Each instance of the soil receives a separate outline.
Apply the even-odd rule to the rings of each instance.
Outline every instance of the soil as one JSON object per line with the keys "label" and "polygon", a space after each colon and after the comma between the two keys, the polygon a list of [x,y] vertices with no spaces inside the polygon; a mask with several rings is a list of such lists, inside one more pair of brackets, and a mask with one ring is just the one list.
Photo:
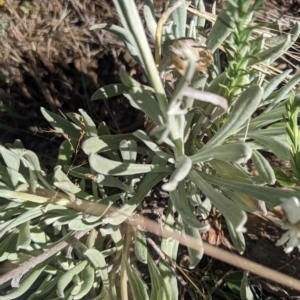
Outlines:
{"label": "soil", "polygon": [[[103,30],[88,30],[93,25],[99,23],[120,24],[111,0],[79,0],[29,1],[5,0],[0,10],[0,140],[2,144],[11,143],[18,139],[22,141],[25,147],[37,153],[46,169],[51,169],[55,166],[58,148],[63,139],[60,135],[48,132],[50,127],[41,114],[39,108],[44,107],[53,112],[63,115],[69,112],[75,112],[80,108],[85,109],[97,125],[104,120],[113,133],[130,132],[143,127],[144,116],[129,105],[128,101],[123,97],[118,97],[104,101],[91,101],[90,98],[97,89],[105,85],[120,82],[118,73],[121,66],[125,67],[128,73],[140,81],[145,80],[139,68],[124,49],[122,43],[113,35]],[[247,224],[247,249],[245,256],[257,262],[300,279],[300,265],[299,256],[296,252],[286,255],[281,248],[274,245],[283,232],[270,220],[270,215],[251,214]],[[255,278],[262,286],[268,299],[289,299],[300,294],[270,282]],[[275,11],[295,15],[299,14],[299,1],[268,1],[269,5],[275,5]],[[166,1],[155,1],[158,16],[166,5]]]}

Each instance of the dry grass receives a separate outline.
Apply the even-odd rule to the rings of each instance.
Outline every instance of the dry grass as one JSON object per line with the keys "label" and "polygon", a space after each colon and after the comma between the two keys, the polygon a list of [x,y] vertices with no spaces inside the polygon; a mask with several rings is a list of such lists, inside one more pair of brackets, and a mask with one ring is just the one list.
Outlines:
{"label": "dry grass", "polygon": [[[99,23],[118,23],[117,15],[110,0],[99,0],[95,1],[89,0],[81,1],[77,0],[65,1],[60,0],[48,1],[33,1],[26,5],[18,0],[6,0],[4,6],[1,7],[1,19],[0,24],[2,28],[0,43],[0,72],[13,81],[23,81],[24,65],[30,66],[37,77],[47,70],[53,73],[55,63],[65,66],[79,58],[83,57],[89,59],[96,56],[100,57],[113,49],[120,48],[124,45],[114,36],[105,31],[89,30],[91,25]],[[277,19],[282,20],[282,28],[284,29],[300,18],[289,15],[285,15],[286,9],[279,10],[278,7],[264,12],[257,13],[260,19],[273,21]],[[191,6],[190,11],[210,21],[215,21],[216,15],[195,11]],[[298,60],[296,53],[300,53],[298,43],[292,51],[286,53],[288,59]],[[280,72],[275,68],[269,67],[271,72]],[[293,65],[297,70],[299,66]]]}
{"label": "dry grass", "polygon": [[[15,0],[6,0],[5,5],[1,8],[0,35],[0,74],[12,83],[17,83],[22,85],[27,75],[33,78],[50,107],[60,107],[59,101],[53,97],[48,88],[42,80],[42,77],[50,73],[54,75],[57,71],[55,64],[68,69],[70,63],[79,61],[84,58],[88,61],[95,57],[100,58],[112,49],[120,49],[123,45],[116,37],[104,31],[93,31],[89,30],[90,26],[96,23],[109,22],[117,23],[117,17],[112,5],[104,1],[80,1],[76,0],[68,1],[42,1],[22,2]],[[26,86],[23,86],[23,93],[29,98],[33,98]],[[24,3],[28,3],[26,8]]]}
{"label": "dry grass", "polygon": [[96,23],[117,22],[116,15],[112,5],[110,5],[104,1],[83,1],[74,0],[66,2],[57,0],[53,1],[38,1],[30,2],[30,9],[27,14],[23,12],[24,9],[20,2],[15,0],[7,0],[2,10],[2,23],[8,22],[8,26],[2,35],[1,44],[2,50],[2,63],[9,65],[13,60],[17,63],[22,63],[22,58],[26,58],[29,53],[33,53],[38,58],[54,63],[68,64],[79,56],[89,57],[109,51],[111,47],[122,46],[121,42],[104,32],[94,31],[90,31],[89,27]]}
{"label": "dry grass", "polygon": [[[262,34],[269,39],[278,35],[282,35],[287,34],[282,30],[288,30],[294,25],[296,21],[300,21],[300,18],[294,16],[287,12],[287,9],[280,10],[279,8],[269,4],[264,11],[258,11],[256,14],[257,22],[263,22],[267,25],[269,23],[278,22],[280,28],[277,32],[274,30],[270,31],[267,27],[255,30],[252,38],[254,39]],[[263,63],[257,64],[255,68],[271,77],[275,76],[282,72],[285,69],[289,68],[293,68],[296,72],[300,71],[299,61],[300,62],[299,54],[300,46],[299,41],[293,45],[291,49],[282,53],[280,60],[270,65]],[[207,12],[202,12],[196,9],[190,4],[188,11],[192,14],[196,15],[210,22],[215,22],[218,16]],[[285,81],[288,81],[293,75],[288,75]],[[265,48],[268,48],[268,44],[267,42]],[[221,46],[219,50],[224,50]]]}

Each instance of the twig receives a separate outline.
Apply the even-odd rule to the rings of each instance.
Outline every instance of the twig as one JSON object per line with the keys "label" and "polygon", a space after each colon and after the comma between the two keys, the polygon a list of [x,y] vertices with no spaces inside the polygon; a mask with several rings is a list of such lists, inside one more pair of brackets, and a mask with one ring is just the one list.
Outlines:
{"label": "twig", "polygon": [[[211,245],[205,242],[203,242],[204,253],[207,255],[231,265],[258,275],[265,278],[294,289],[300,292],[300,280],[296,279],[254,262],[219,248]],[[164,238],[172,238],[178,241],[183,245],[196,250],[199,250],[199,244],[198,240],[192,237],[187,235],[183,235],[179,232],[161,228],[161,226],[155,222],[151,220],[140,217],[129,222],[133,225],[137,226]]]}
{"label": "twig", "polygon": [[157,25],[155,40],[155,61],[158,68],[160,65],[161,48],[162,30],[163,26],[168,19],[172,12],[179,7],[182,3],[181,2],[177,2],[171,6],[164,12],[159,21]]}
{"label": "twig", "polygon": [[76,232],[75,234],[69,237],[65,240],[61,241],[51,248],[34,258],[21,265],[17,268],[12,270],[1,276],[0,277],[0,285],[1,285],[10,280],[24,275],[37,265],[52,256],[66,247],[73,244],[74,241],[78,240],[83,236],[90,230],[88,229],[89,230],[84,230]]}
{"label": "twig", "polygon": [[168,267],[171,271],[176,277],[181,284],[182,286],[186,286],[187,284],[180,275],[176,272],[176,268],[170,263],[166,256],[162,251],[160,248],[150,237],[146,237],[147,242],[152,246],[155,251],[159,256],[162,260]]}
{"label": "twig", "polygon": [[[128,219],[125,222],[136,227],[141,231],[150,232],[164,238],[171,238],[176,240],[184,246],[197,250],[203,250],[205,254],[219,260],[236,267],[245,270],[262,277],[294,289],[300,292],[300,280],[294,278],[254,262],[211,245],[205,242],[199,243],[199,241],[195,238],[170,229],[164,228],[159,224],[140,215],[134,219],[127,215]],[[101,215],[114,213],[115,218],[124,217],[124,214],[119,213],[117,209],[112,207],[108,208],[107,206],[81,199],[74,201],[62,197],[53,201],[52,203],[56,203],[85,213],[88,210],[90,214],[98,216]],[[43,260],[39,260],[49,251],[58,252],[69,244],[65,240],[61,246],[62,248],[55,251],[51,249],[34,259],[14,270],[0,277],[0,285],[12,278],[12,273],[14,277],[23,272],[25,273],[38,263],[44,260],[50,256],[46,256]],[[27,193],[2,190],[2,194],[5,194],[7,198],[21,199],[38,203],[46,203],[45,197],[34,196]],[[75,234],[77,238],[81,232]],[[80,237],[86,233],[87,231],[84,232]],[[23,268],[26,264],[26,269]],[[63,195],[62,193],[58,195]],[[32,263],[33,260],[35,264]]]}

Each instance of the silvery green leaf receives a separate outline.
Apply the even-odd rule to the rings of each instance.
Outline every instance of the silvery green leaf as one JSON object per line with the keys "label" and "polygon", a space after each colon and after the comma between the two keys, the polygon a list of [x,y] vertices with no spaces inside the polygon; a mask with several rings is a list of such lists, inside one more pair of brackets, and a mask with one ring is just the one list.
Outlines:
{"label": "silvery green leaf", "polygon": [[228,37],[231,32],[232,28],[230,16],[228,15],[232,15],[236,9],[231,3],[226,6],[226,10],[224,9],[220,12],[217,19],[210,32],[206,42],[207,47],[214,53],[221,43]]}
{"label": "silvery green leaf", "polygon": [[126,30],[131,33],[132,38],[131,40],[141,59],[140,63],[144,68],[145,73],[148,80],[155,91],[156,96],[163,114],[165,118],[168,105],[168,103],[163,85],[158,73],[156,65],[150,48],[147,39],[143,26],[142,22],[139,16],[135,2],[132,0],[127,0],[126,3],[122,1],[114,0],[114,3],[123,25]]}
{"label": "silvery green leaf", "polygon": [[[40,216],[44,213],[43,209],[41,207],[38,207],[34,208],[29,211],[27,211],[15,218],[10,221],[6,222],[4,227],[1,229],[0,234],[0,238],[7,232],[12,229],[24,223]],[[6,198],[17,198],[18,193],[19,194],[25,194],[23,193],[13,192],[9,191],[1,190],[1,197]],[[9,192],[11,192],[11,197],[9,197]],[[33,196],[35,195],[26,194],[29,196]],[[15,193],[16,197],[13,197]]]}
{"label": "silvery green leaf", "polygon": [[[271,95],[260,105],[268,105],[273,102],[276,97],[277,97],[280,92],[282,88],[281,89],[277,89],[271,93]],[[300,95],[300,89],[298,89],[296,88],[285,96],[283,100],[287,100],[288,99],[292,96],[297,97]],[[284,105],[282,102],[278,104],[277,107]]]}
{"label": "silvery green leaf", "polygon": [[266,50],[265,50],[258,54],[256,58],[254,58],[250,59],[248,65],[249,67],[256,64],[257,63],[265,62],[268,64],[277,59],[285,50],[287,46],[291,44],[291,39],[289,35],[286,35],[286,40],[282,43]]}
{"label": "silvery green leaf", "polygon": [[120,149],[121,155],[123,159],[123,162],[128,163],[134,163],[136,160],[137,152],[137,145],[135,141],[133,140],[124,140],[120,142]]}
{"label": "silvery green leaf", "polygon": [[[204,29],[205,24],[206,20],[195,15],[193,15],[193,20],[197,29],[201,31]],[[206,11],[205,6],[203,0],[195,0],[195,5],[194,3],[195,8],[202,12],[204,12]]]}
{"label": "silvery green leaf", "polygon": [[92,96],[91,98],[92,102],[94,100],[99,100],[106,99],[117,96],[121,95],[124,93],[128,92],[130,89],[129,87],[123,84],[111,84],[98,89]]}
{"label": "silvery green leaf", "polygon": [[74,152],[74,149],[71,143],[67,140],[66,140],[62,142],[59,148],[58,160],[57,164],[60,165],[71,165],[72,160],[72,156]]}
{"label": "silvery green leaf", "polygon": [[101,221],[90,223],[83,221],[85,220],[79,219],[75,219],[73,218],[72,220],[68,222],[68,228],[71,230],[79,231],[82,230],[91,229],[101,224],[103,222]]}
{"label": "silvery green leaf", "polygon": [[119,134],[115,135],[111,135],[96,137],[92,137],[85,140],[82,144],[82,150],[88,155],[93,153],[109,151],[110,150],[119,148],[119,145],[122,140],[138,140],[131,134]]}
{"label": "silvery green leaf", "polygon": [[[213,80],[219,76],[221,74],[222,74],[223,69],[221,59],[222,56],[219,54],[221,53],[219,48],[217,48],[215,52],[213,54],[213,62],[214,62],[210,67],[209,72],[210,70],[210,76],[212,79]],[[218,93],[220,95],[225,95],[223,94],[222,94]],[[218,92],[217,91],[213,91],[216,93]],[[221,88],[223,87],[218,87]],[[228,81],[228,78],[227,79]],[[224,87],[223,88],[224,90]]]}
{"label": "silvery green leaf", "polygon": [[[283,123],[277,123],[276,126],[271,126],[265,129],[255,131],[255,135],[262,136],[266,136],[270,138],[274,137],[275,136],[280,136],[285,138],[286,134],[285,124]],[[245,132],[241,132],[235,135],[238,138],[245,138]],[[252,134],[254,131],[251,132],[251,133]],[[281,137],[280,139],[282,139]]]}
{"label": "silvery green leaf", "polygon": [[157,145],[157,144],[153,142],[145,132],[141,130],[136,130],[138,131],[133,132],[133,134],[136,138],[140,140],[152,151],[158,156],[161,158],[170,162],[174,162],[174,156],[161,150]]}
{"label": "silvery green leaf", "polygon": [[197,214],[199,214],[203,219],[207,219],[210,213],[212,206],[212,202],[208,199],[210,198],[205,198],[205,199],[197,208]]}
{"label": "silvery green leaf", "polygon": [[151,284],[152,288],[151,289],[150,300],[158,300],[156,299],[165,300],[172,300],[171,296],[169,292],[169,288],[162,279],[162,276],[158,268],[152,258],[150,254],[148,254],[148,264],[151,280]]}
{"label": "silvery green leaf", "polygon": [[193,248],[188,248],[189,258],[190,259],[189,264],[189,269],[194,269],[203,257],[204,251],[203,245],[200,233],[199,234],[199,230],[185,223],[184,224],[184,228],[185,234],[194,238],[197,240],[198,248],[200,250],[191,249]]}
{"label": "silvery green leaf", "polygon": [[155,39],[155,35],[157,26],[156,20],[153,3],[153,0],[145,0],[144,7],[144,17],[149,31],[152,36],[153,39]]}
{"label": "silvery green leaf", "polygon": [[56,292],[57,294],[60,298],[64,298],[65,296],[64,291],[71,282],[74,276],[80,273],[85,269],[88,264],[88,260],[84,260],[82,261],[72,268],[64,273],[59,279],[57,283],[57,288]]}
{"label": "silvery green leaf", "polygon": [[187,36],[188,37],[195,39],[196,39],[196,33],[195,22],[192,20],[190,23],[188,31]]}
{"label": "silvery green leaf", "polygon": [[[265,61],[267,64],[271,64],[273,62],[277,59],[295,43],[299,35],[300,31],[300,24],[299,22],[295,22],[295,24],[288,34],[285,34],[285,40],[280,44],[266,50],[258,54],[259,62]],[[257,59],[251,59],[249,63],[249,66],[253,65],[253,64],[257,63]]]}
{"label": "silvery green leaf", "polygon": [[181,5],[174,11],[173,12],[170,17],[173,22],[173,32],[175,36],[176,39],[187,36],[186,35],[185,33],[187,14],[186,5],[184,0],[171,0],[169,5],[173,5],[174,3],[181,2]]}
{"label": "silvery green leaf", "polygon": [[[178,299],[179,292],[178,287],[177,279],[175,275],[165,263],[161,261],[158,266],[159,270],[166,285],[169,289],[169,293],[171,294],[171,299]],[[161,244],[161,250],[175,261],[177,257],[179,243],[177,240],[170,238],[163,238]],[[173,230],[175,226],[174,214],[175,210],[173,205],[168,205],[168,209],[166,214],[166,218],[164,228],[167,229]],[[182,231],[181,227],[178,231]],[[181,218],[178,218],[180,222]],[[175,228],[176,231],[179,228]]]}
{"label": "silvery green leaf", "polygon": [[100,219],[101,219],[102,216],[87,214],[89,213],[84,213],[82,216],[82,218],[83,222],[90,223],[94,223],[98,221]]}
{"label": "silvery green leaf", "polygon": [[72,297],[76,296],[79,292],[81,287],[79,286],[81,285],[79,276],[77,275],[75,275],[73,279],[73,282],[76,284],[72,287],[74,288],[71,288],[71,297]]}
{"label": "silvery green leaf", "polygon": [[270,187],[262,186],[253,186],[253,184],[247,184],[229,180],[222,178],[216,177],[202,172],[201,177],[211,184],[218,186],[224,187],[231,190],[247,195],[249,195],[257,199],[260,199],[266,202],[272,206],[280,205],[280,198],[296,197],[300,199],[300,192],[296,190],[286,189],[280,189],[276,188],[274,193],[274,188]]}
{"label": "silvery green leaf", "polygon": [[99,123],[98,128],[98,135],[101,136],[107,136],[111,135],[110,130],[106,123],[103,121]]}
{"label": "silvery green leaf", "polygon": [[138,299],[149,300],[148,291],[147,286],[143,280],[141,275],[133,266],[128,263],[127,259],[122,256],[122,261],[126,268],[128,279],[128,280],[133,297],[133,299]]}
{"label": "silvery green leaf", "polygon": [[284,114],[286,110],[284,106],[279,106],[281,107],[277,107],[271,111],[267,112],[268,113],[263,113],[256,117],[251,120],[250,123],[249,128],[249,132],[251,132],[252,131],[256,133],[257,129],[261,127],[275,122],[282,119]]}
{"label": "silvery green leaf", "polygon": [[230,236],[233,243],[237,251],[241,254],[243,254],[245,250],[246,246],[244,237],[243,233],[236,230],[230,220],[231,219],[226,218],[225,219]]}
{"label": "silvery green leaf", "polygon": [[103,23],[101,24],[96,24],[91,26],[90,29],[91,30],[102,29],[107,30],[113,33],[118,36],[120,40],[125,41],[126,41],[129,43],[131,43],[131,38],[127,31],[123,28],[119,26],[111,24]]}
{"label": "silvery green leaf", "polygon": [[103,186],[116,187],[125,191],[127,191],[127,189],[120,180],[115,177],[108,175],[98,174],[97,177],[97,183]]}
{"label": "silvery green leaf", "polygon": [[192,213],[191,207],[189,203],[189,200],[184,190],[184,183],[180,182],[176,191],[171,191],[169,195],[173,205],[178,212],[181,216],[184,223],[188,224],[188,225],[198,229],[202,229],[205,225],[202,224],[196,217],[194,213],[193,211]]}
{"label": "silvery green leaf", "polygon": [[18,233],[16,232],[11,232],[5,239],[0,245],[0,262],[6,261],[7,260],[9,255],[16,252],[16,244],[18,236]]}
{"label": "silvery green leaf", "polygon": [[104,24],[97,24],[90,27],[90,30],[100,29],[109,31],[110,32],[114,34],[122,41],[123,41],[127,49],[130,54],[135,60],[141,64],[143,64],[138,49],[137,49],[132,36],[127,30],[121,27],[116,25],[103,23]]}
{"label": "silvery green leaf", "polygon": [[53,175],[54,182],[54,186],[55,186],[64,192],[69,196],[71,200],[75,200],[76,197],[74,195],[78,197],[84,198],[89,198],[90,196],[89,194],[80,189],[80,187],[74,184],[68,177],[61,169],[61,166],[56,166],[54,169],[54,177]]}
{"label": "silvery green leaf", "polygon": [[[101,136],[107,136],[111,135],[108,127],[103,121],[101,125],[100,123],[98,129],[98,134],[101,139]],[[108,158],[113,159],[111,160],[121,161],[121,158],[119,154],[118,148],[117,147],[107,152]],[[114,136],[116,136],[115,134]]]}
{"label": "silvery green leaf", "polygon": [[[20,201],[5,201],[5,204],[1,204],[0,207],[0,216],[2,219],[3,220],[11,220],[12,216],[20,213],[24,212],[24,210],[23,203]],[[0,225],[0,228],[2,228],[3,224],[2,222]],[[17,213],[15,213],[11,211],[15,211]],[[29,207],[31,207],[30,204]],[[25,203],[28,204],[30,203]],[[27,189],[26,190],[27,192]]]}
{"label": "silvery green leaf", "polygon": [[[24,145],[21,140],[17,139],[16,139],[13,144],[14,148],[22,151],[22,149],[25,149]],[[7,147],[7,144],[6,145]],[[11,147],[10,148],[11,150]]]}
{"label": "silvery green leaf", "polygon": [[20,165],[20,160],[18,156],[13,152],[5,148],[4,146],[0,145],[0,151],[2,158],[5,163],[7,167],[8,168],[5,168],[10,179],[10,183],[12,184],[12,187],[16,187],[18,180],[19,177],[18,172]]}
{"label": "silvery green leaf", "polygon": [[52,257],[50,257],[43,262],[37,265],[30,271],[26,274],[25,275],[21,274],[21,276],[16,278],[13,278],[12,282],[12,286],[18,288],[13,288],[9,293],[3,296],[1,296],[1,300],[13,300],[18,298],[24,294],[25,292],[29,290],[29,289],[38,278],[45,268],[49,263],[52,259]]}
{"label": "silvery green leaf", "polygon": [[286,141],[286,136],[269,137],[255,134],[256,133],[249,133],[249,137],[254,139],[257,142],[262,145],[264,146],[259,148],[261,149],[270,150],[278,157],[283,160],[289,160],[290,158],[290,149],[289,145]]}
{"label": "silvery green leaf", "polygon": [[129,93],[124,94],[124,95],[129,101],[132,106],[137,109],[145,113],[152,120],[158,125],[164,124],[164,120],[159,106],[155,98],[148,92],[139,87],[133,87],[129,92]]}
{"label": "silvery green leaf", "polygon": [[221,109],[221,113],[220,111],[219,116],[222,115],[227,112],[228,107],[228,103],[226,99],[222,97],[217,94],[212,93],[204,91],[197,90],[189,87],[186,87],[183,92],[184,96],[190,97],[196,100],[199,100],[205,102],[211,103],[211,104],[219,106]]}
{"label": "silvery green leaf", "polygon": [[252,47],[256,49],[255,52],[257,51],[258,52],[262,51],[265,47],[265,44],[266,38],[263,34],[258,37],[259,38],[252,40],[254,41],[250,41],[249,46],[251,50]]}
{"label": "silvery green leaf", "polygon": [[[99,200],[98,199],[96,203],[91,202],[89,206],[85,209],[83,217],[87,223],[92,222],[94,222],[102,217],[116,201],[120,199],[122,195],[122,193],[116,193]],[[95,201],[96,200],[91,199],[91,201]],[[100,207],[96,204],[99,203]],[[93,219],[92,216],[96,216]]]}
{"label": "silvery green leaf", "polygon": [[125,221],[128,217],[136,208],[141,202],[154,185],[161,181],[162,179],[168,175],[168,173],[154,173],[152,172],[147,174],[140,184],[135,195],[131,198],[118,210],[107,217],[103,220],[104,223],[108,223],[114,225],[118,225]]}
{"label": "silvery green leaf", "polygon": [[111,232],[111,237],[116,247],[116,249],[119,255],[123,254],[122,253],[123,247],[124,240],[123,242],[123,237],[120,231],[120,227],[118,226],[113,226],[109,225],[114,229],[112,233]]}
{"label": "silvery green leaf", "polygon": [[40,165],[39,160],[36,154],[30,150],[26,150],[23,154],[23,157],[21,157],[21,161],[23,162],[25,166],[29,168],[30,178],[30,187],[32,192],[34,193],[36,188],[38,184],[38,178],[44,186],[50,191],[54,192],[54,190],[51,184],[46,178],[45,174],[42,171]]}
{"label": "silvery green leaf", "polygon": [[26,221],[19,226],[19,232],[16,246],[16,250],[25,249],[30,245],[31,241],[30,225],[30,221]]}
{"label": "silvery green leaf", "polygon": [[[11,175],[9,170],[10,169],[4,166],[0,163],[0,176],[1,182],[2,180],[4,185],[5,183],[5,186],[9,186],[11,189],[13,186],[13,184],[11,180]],[[17,171],[18,175],[19,177],[19,174]]]}
{"label": "silvery green leaf", "polygon": [[263,93],[263,89],[259,86],[255,85],[251,86],[244,91],[237,100],[231,112],[227,121],[221,128],[213,137],[203,148],[211,148],[220,144],[225,140],[231,135],[235,134],[239,129],[251,116],[257,108],[262,99]]}
{"label": "silvery green leaf", "polygon": [[91,289],[94,283],[94,277],[95,273],[93,268],[89,265],[82,271],[82,275],[81,277],[83,281],[79,292],[76,296],[72,296],[74,300],[78,299],[83,299],[84,296],[88,294],[88,293]]}
{"label": "silvery green leaf", "polygon": [[[184,128],[185,122],[184,111],[182,111],[179,107],[178,112],[174,111],[173,110],[173,115],[170,110],[169,112],[168,121],[168,128],[166,132],[171,131],[169,133],[172,139],[171,142],[172,145],[174,143],[173,149],[176,157],[184,154]],[[168,137],[163,138],[163,134],[159,142],[163,142],[169,145],[171,145],[167,143]]]}
{"label": "silvery green leaf", "polygon": [[292,69],[289,69],[284,71],[275,77],[269,82],[265,88],[264,92],[263,101],[268,98],[271,94],[279,85],[284,79],[285,78],[291,73]]}
{"label": "silvery green leaf", "polygon": [[53,113],[49,111],[42,107],[41,112],[46,120],[50,123],[52,127],[60,133],[67,137],[70,141],[74,149],[76,149],[80,135],[80,127]]}
{"label": "silvery green leaf", "polygon": [[77,212],[77,216],[76,214],[63,216],[56,218],[56,220],[52,222],[53,227],[57,227],[57,228],[61,226],[62,225],[69,225],[69,223],[73,220],[77,219],[81,219],[82,218],[82,214]]}
{"label": "silvery green leaf", "polygon": [[92,248],[85,250],[84,254],[89,260],[97,271],[99,272],[104,286],[108,287],[109,285],[108,275],[107,264],[104,257],[101,253],[101,252],[93,248]]}
{"label": "silvery green leaf", "polygon": [[198,74],[196,75],[195,75],[192,81],[191,86],[191,87],[195,89],[202,90],[204,89],[207,82],[209,76],[206,74]]}
{"label": "silvery green leaf", "polygon": [[[211,201],[218,209],[224,216],[226,220],[228,219],[232,224],[234,229],[238,232],[245,232],[244,224],[246,223],[247,217],[244,211],[243,211],[233,202],[215,190],[208,182],[210,182],[206,178],[207,173],[201,172],[191,171],[189,175],[190,179],[194,181],[195,183]],[[221,181],[221,178],[215,178]]]}
{"label": "silvery green leaf", "polygon": [[135,254],[138,260],[146,265],[147,261],[148,252],[147,248],[146,237],[138,230],[136,230],[135,235],[135,239],[134,248]]}
{"label": "silvery green leaf", "polygon": [[229,180],[246,183],[251,184],[253,184],[253,181],[251,179],[250,174],[247,173],[245,169],[239,168],[238,169],[237,164],[234,164],[220,160],[212,160],[210,163],[213,169],[216,170],[217,174],[222,177]]}
{"label": "silvery green leaf", "polygon": [[192,166],[192,162],[190,158],[184,155],[179,157],[175,166],[175,170],[171,175],[169,181],[162,186],[162,189],[166,191],[173,191],[177,188],[178,183],[185,179],[185,178],[188,174],[190,171]]}
{"label": "silvery green leaf", "polygon": [[116,247],[112,247],[114,248],[109,248],[101,252],[104,257],[106,258],[112,255],[115,255],[116,253]]}
{"label": "silvery green leaf", "polygon": [[83,119],[84,123],[85,127],[84,125],[85,132],[87,137],[98,136],[98,134],[96,126],[94,122],[91,118],[83,109],[79,109],[78,111],[79,111]]}
{"label": "silvery green leaf", "polygon": [[228,143],[230,144],[225,144],[211,148],[203,148],[195,154],[189,158],[194,162],[192,163],[197,163],[202,162],[209,161],[213,159],[216,159],[224,161],[236,162],[240,162],[244,163],[248,161],[251,157],[252,153],[252,149],[246,144]]}
{"label": "silvery green leaf", "polygon": [[[175,37],[173,33],[173,21],[168,21],[170,22],[165,23],[162,29],[161,46],[161,50],[163,58],[163,59],[160,64],[159,69],[159,73],[160,73],[166,69],[167,65],[169,65],[170,61],[170,57],[168,55],[169,51],[169,47],[173,42],[175,39]],[[179,2],[175,5],[181,5]],[[170,8],[173,10],[174,8],[175,7]]]}
{"label": "silvery green leaf", "polygon": [[[202,203],[202,201],[197,189],[195,188],[191,189],[193,190],[188,190],[187,192],[187,196],[190,200],[190,204],[195,207],[196,206],[201,205]],[[190,181],[189,183],[191,183]]]}
{"label": "silvery green leaf", "polygon": [[35,226],[30,229],[30,236],[33,243],[42,244],[44,244],[50,241],[50,239],[46,234],[41,228]]}
{"label": "silvery green leaf", "polygon": [[155,164],[141,164],[125,163],[113,161],[96,154],[89,154],[89,162],[92,169],[100,174],[109,175],[130,175],[146,173],[153,172],[169,172],[173,170],[172,166],[159,165]]}
{"label": "silvery green leaf", "polygon": [[[162,262],[159,264],[159,268],[162,279],[163,277],[164,282],[168,289],[168,291],[170,295],[170,299],[179,299],[178,296],[179,294],[178,281],[176,277],[169,267],[167,266]],[[171,243],[173,242],[169,241],[169,245],[173,244]]]}
{"label": "silvery green leaf", "polygon": [[120,73],[120,78],[123,84],[124,84],[128,87],[133,88],[139,88],[143,90],[144,91],[152,92],[153,94],[154,90],[150,87],[145,85],[143,85],[132,77],[127,73],[124,67],[121,67],[120,70],[119,75]]}
{"label": "silvery green leaf", "polygon": [[168,137],[171,131],[170,124],[165,124],[163,125],[162,125],[153,129],[150,133],[150,135],[154,136],[157,140],[157,143],[160,144],[164,143],[169,146],[173,148],[175,148],[175,144],[173,143],[169,137]]}
{"label": "silvery green leaf", "polygon": [[263,155],[260,154],[257,150],[253,150],[252,160],[255,167],[258,172],[260,177],[267,183],[272,185],[273,184],[275,183],[276,179],[275,174],[270,164]]}
{"label": "silvery green leaf", "polygon": [[225,86],[226,86],[230,83],[229,82],[228,76],[226,72],[223,72],[211,81],[206,89],[209,92],[214,93],[220,95],[224,95],[225,89],[224,85]]}
{"label": "silvery green leaf", "polygon": [[[244,211],[252,213],[258,210],[257,207],[257,201],[253,198],[249,196],[240,193],[234,192],[222,187],[220,189],[224,195],[231,199],[233,201]],[[249,201],[245,201],[245,199],[247,200]]]}
{"label": "silvery green leaf", "polygon": [[71,119],[72,122],[81,128],[83,127],[82,124],[82,117],[77,113],[73,112],[69,112],[64,115],[67,118]]}
{"label": "silvery green leaf", "polygon": [[[274,46],[280,44],[286,40],[286,35],[279,32],[277,35],[271,35],[270,37],[266,38],[266,44],[270,46]],[[274,27],[271,27],[274,31],[275,33],[276,29],[274,30]],[[279,28],[278,26],[275,28]]]}
{"label": "silvery green leaf", "polygon": [[103,236],[111,235],[112,233],[116,231],[116,226],[112,225],[108,225],[105,227],[100,228],[100,230],[99,230]]}
{"label": "silvery green leaf", "polygon": [[[53,279],[53,275],[48,274],[42,283],[33,294],[32,292],[31,295],[25,300],[34,300],[39,298],[37,297],[45,297],[51,293],[54,290],[58,279],[56,275]],[[45,271],[47,272],[47,266]]]}
{"label": "silvery green leaf", "polygon": [[240,295],[242,300],[254,300],[255,298],[252,292],[252,290],[249,283],[248,276],[248,272],[244,271],[243,273],[243,277],[241,283]]}
{"label": "silvery green leaf", "polygon": [[29,150],[26,150],[23,154],[23,156],[25,159],[26,160],[22,159],[22,161],[30,170],[40,172],[41,170],[41,169],[38,157],[37,156],[35,153]]}
{"label": "silvery green leaf", "polygon": [[289,80],[287,84],[286,83],[275,98],[266,109],[265,112],[266,114],[269,110],[270,112],[278,103],[284,99],[285,99],[286,95],[300,82],[300,73],[296,74]]}
{"label": "silvery green leaf", "polygon": [[[92,177],[92,175],[90,169],[85,167],[80,167],[72,168],[72,164],[68,165],[64,165],[62,170],[65,175],[67,173],[77,178],[83,179],[87,179],[87,178],[91,179],[95,181],[96,180],[96,176]],[[82,189],[80,185],[79,187],[81,189]],[[61,180],[63,180],[62,178]]]}

